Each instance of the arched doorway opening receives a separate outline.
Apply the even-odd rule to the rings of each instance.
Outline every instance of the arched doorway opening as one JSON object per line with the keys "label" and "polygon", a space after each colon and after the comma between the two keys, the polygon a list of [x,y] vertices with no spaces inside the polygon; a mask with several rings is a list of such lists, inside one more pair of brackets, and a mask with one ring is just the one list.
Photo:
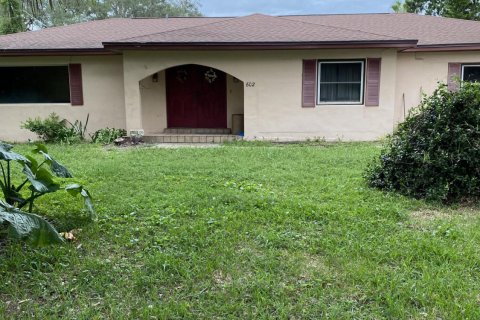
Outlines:
{"label": "arched doorway opening", "polygon": [[172,67],[156,73],[140,81],[143,121],[146,133],[153,133],[158,134],[176,132],[201,133],[226,133],[241,134],[243,130],[243,120],[239,126],[239,118],[243,119],[244,107],[244,85],[242,81],[223,71],[209,66],[194,64],[187,64]]}

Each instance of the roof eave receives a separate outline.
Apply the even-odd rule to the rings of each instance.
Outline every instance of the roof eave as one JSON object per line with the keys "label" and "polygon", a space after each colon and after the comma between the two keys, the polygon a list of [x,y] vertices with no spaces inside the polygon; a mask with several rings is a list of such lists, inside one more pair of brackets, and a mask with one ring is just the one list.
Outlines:
{"label": "roof eave", "polygon": [[463,51],[480,51],[480,43],[465,43],[461,44],[447,44],[425,45],[419,45],[415,47],[409,48],[402,50],[402,52],[440,52]]}
{"label": "roof eave", "polygon": [[73,49],[0,49],[0,56],[74,56],[97,55],[115,55],[120,54],[103,48],[75,48]]}

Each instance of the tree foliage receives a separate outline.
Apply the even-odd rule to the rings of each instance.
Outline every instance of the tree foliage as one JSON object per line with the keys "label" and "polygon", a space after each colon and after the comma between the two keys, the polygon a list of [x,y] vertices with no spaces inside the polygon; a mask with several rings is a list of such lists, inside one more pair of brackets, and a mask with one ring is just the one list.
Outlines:
{"label": "tree foliage", "polygon": [[193,0],[77,0],[0,0],[1,7],[0,12],[1,19],[7,21],[9,26],[8,28],[2,28],[3,33],[37,29],[58,26],[87,21],[103,19],[113,17],[122,17],[126,18],[141,17],[189,16],[197,16],[201,15],[197,3]]}
{"label": "tree foliage", "polygon": [[417,13],[436,16],[441,16],[453,18],[472,20],[480,20],[480,0],[403,0],[405,1],[398,0],[392,5],[392,9],[396,12],[406,12]]}
{"label": "tree foliage", "polygon": [[20,0],[0,0],[0,12],[1,16],[0,33],[5,34],[14,33],[18,32],[25,31],[26,28],[23,22],[22,13],[22,9],[21,5]]}

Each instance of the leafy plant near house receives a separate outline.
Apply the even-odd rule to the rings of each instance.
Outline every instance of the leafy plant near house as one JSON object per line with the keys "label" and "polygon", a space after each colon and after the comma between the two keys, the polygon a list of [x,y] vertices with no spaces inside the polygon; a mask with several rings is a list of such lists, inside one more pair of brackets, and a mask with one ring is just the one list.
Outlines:
{"label": "leafy plant near house", "polygon": [[89,119],[89,115],[88,114],[85,123],[77,120],[73,124],[67,120],[61,120],[57,114],[51,113],[47,118],[43,119],[37,117],[32,119],[30,118],[22,124],[22,128],[27,129],[36,134],[42,141],[49,143],[66,143],[70,144],[86,140],[85,139],[85,134]]}
{"label": "leafy plant near house", "polygon": [[111,143],[116,139],[127,135],[127,133],[125,129],[110,128],[106,127],[108,128],[103,128],[96,131],[91,137],[93,143],[109,144]]}
{"label": "leafy plant near house", "polygon": [[[13,146],[5,143],[0,143],[0,186],[3,196],[3,200],[0,199],[0,229],[6,228],[13,237],[27,240],[34,245],[43,245],[62,241],[61,237],[50,223],[41,217],[32,213],[35,200],[45,195],[62,189],[62,181],[55,178],[69,179],[73,177],[69,170],[49,155],[46,147],[41,144],[37,144],[31,155],[24,156],[12,151]],[[81,195],[84,199],[86,207],[92,219],[96,216],[90,193],[79,184],[67,184],[63,189],[73,196]],[[12,165],[17,164],[22,167],[23,178],[14,177]],[[28,206],[28,213],[21,210]],[[41,156],[41,160],[36,159],[35,155]]]}
{"label": "leafy plant near house", "polygon": [[413,110],[407,118],[387,140],[380,156],[369,167],[366,174],[366,178],[371,186],[387,190],[394,190],[406,195],[449,202],[480,198],[480,83],[469,83],[465,82],[457,92],[450,92],[444,84],[440,85],[431,96],[425,97],[419,107]]}
{"label": "leafy plant near house", "polygon": [[67,120],[63,120],[70,125],[70,129],[74,134],[74,136],[78,137],[81,141],[85,141],[86,132],[89,120],[89,114],[87,114],[87,117],[85,123],[79,120],[75,120],[74,124]]}

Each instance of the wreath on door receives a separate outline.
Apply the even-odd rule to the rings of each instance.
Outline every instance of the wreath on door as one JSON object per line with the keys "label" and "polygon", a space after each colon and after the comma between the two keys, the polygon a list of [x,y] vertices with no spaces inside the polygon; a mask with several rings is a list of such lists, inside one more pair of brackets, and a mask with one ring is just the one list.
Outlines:
{"label": "wreath on door", "polygon": [[205,73],[205,79],[208,83],[212,84],[218,77],[215,71],[211,68]]}
{"label": "wreath on door", "polygon": [[181,82],[179,83],[184,83],[186,82],[188,78],[188,74],[187,70],[183,69],[179,70],[178,69],[176,76],[177,81]]}

